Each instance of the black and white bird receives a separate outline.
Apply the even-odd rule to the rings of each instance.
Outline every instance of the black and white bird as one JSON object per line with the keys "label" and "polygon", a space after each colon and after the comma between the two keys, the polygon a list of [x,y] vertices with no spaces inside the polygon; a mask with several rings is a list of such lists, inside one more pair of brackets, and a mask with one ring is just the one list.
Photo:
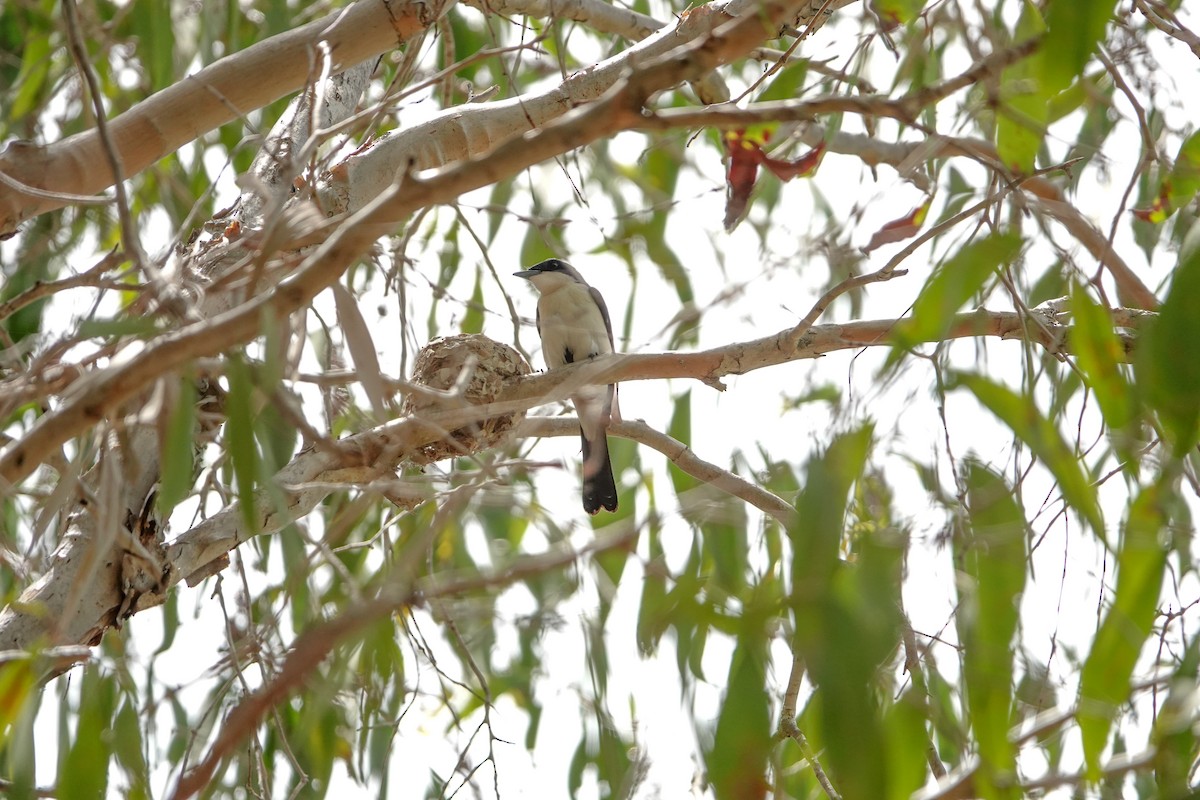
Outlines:
{"label": "black and white bird", "polygon": [[[560,259],[550,259],[514,274],[529,280],[538,291],[537,326],[542,342],[543,357],[550,371],[579,361],[614,352],[613,337],[608,310],[601,294],[587,283],[576,269]],[[586,386],[571,397],[579,419],[582,444],[582,488],[583,508],[591,515],[603,508],[611,512],[617,510],[618,498],[609,455],[606,431],[615,409],[615,384],[604,387]]]}

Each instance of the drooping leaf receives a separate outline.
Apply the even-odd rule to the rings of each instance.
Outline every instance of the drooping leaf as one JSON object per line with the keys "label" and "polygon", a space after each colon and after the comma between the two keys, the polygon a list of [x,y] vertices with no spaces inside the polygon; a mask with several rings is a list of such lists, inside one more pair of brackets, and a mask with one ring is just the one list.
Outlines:
{"label": "drooping leaf", "polygon": [[[1041,84],[1041,71],[1034,58],[1026,58],[1006,68],[1001,74],[999,103],[996,112],[997,124],[996,143],[997,151],[1005,167],[1017,174],[1030,174],[1044,135],[1049,113],[1048,100],[1052,93]],[[1014,44],[1021,44],[1044,34],[1046,25],[1036,5],[1030,0],[1025,0],[1014,36]]]}
{"label": "drooping leaf", "polygon": [[1080,707],[1078,717],[1089,780],[1095,780],[1100,776],[1102,756],[1115,714],[1129,696],[1131,677],[1144,643],[1151,632],[1166,569],[1167,552],[1160,537],[1170,521],[1166,511],[1168,489],[1154,483],[1144,488],[1130,504],[1117,558],[1116,585],[1111,604],[1105,614],[1082,669],[1080,683]]}
{"label": "drooping leaf", "polygon": [[75,734],[65,757],[61,760],[58,778],[58,796],[68,800],[105,797],[109,764],[112,755],[112,730],[115,711],[116,688],[114,676],[104,673],[99,665],[89,665],[84,671],[80,693]]}
{"label": "drooping leaf", "polygon": [[1200,754],[1200,739],[1195,728],[1196,711],[1194,693],[1200,673],[1200,639],[1193,636],[1174,673],[1166,699],[1160,708],[1154,723],[1153,740],[1155,751],[1155,777],[1160,797],[1171,800],[1182,800],[1193,795],[1188,778]]}
{"label": "drooping leaf", "polygon": [[765,102],[796,99],[799,95],[800,89],[808,72],[809,62],[805,60],[797,60],[786,65],[771,79],[763,90],[756,98],[756,102]]}
{"label": "drooping leaf", "polygon": [[176,33],[172,18],[172,10],[170,0],[136,0],[130,13],[122,17],[132,27],[132,32],[137,38],[137,52],[143,67],[143,74],[149,78],[149,88],[151,92],[156,92],[170,85],[175,80],[173,62],[177,50]]}
{"label": "drooping leaf", "polygon": [[1044,463],[1056,480],[1064,499],[1093,529],[1097,537],[1105,539],[1105,529],[1097,492],[1078,457],[1067,444],[1056,425],[1041,412],[1032,396],[1017,393],[1005,386],[981,375],[957,372],[949,383],[951,387],[966,387],[981,404],[1001,420]]}
{"label": "drooping leaf", "polygon": [[1017,632],[1019,601],[1024,589],[1027,570],[1027,531],[1022,512],[1005,480],[972,458],[966,465],[967,507],[968,517],[954,541],[956,559],[964,573],[959,584],[959,606],[956,618],[962,646],[969,718],[978,744],[981,767],[975,778],[975,788],[984,798],[1016,798],[1016,747],[1007,737],[1012,716],[1014,640]]}
{"label": "drooping leaf", "polygon": [[921,205],[907,215],[888,222],[873,234],[867,245],[863,248],[865,252],[869,252],[883,245],[911,238],[917,235],[927,216],[932,200],[931,196]]}
{"label": "drooping leaf", "polygon": [[652,524],[646,536],[648,543],[648,558],[645,578],[642,583],[642,594],[638,610],[636,634],[639,651],[644,655],[655,653],[662,636],[666,630],[669,610],[666,587],[666,562],[658,525]]}
{"label": "drooping leaf", "polygon": [[37,673],[32,659],[27,658],[11,659],[0,665],[0,742],[8,736],[10,728],[16,721],[31,698],[31,692],[37,683]]}
{"label": "drooping leaf", "polygon": [[888,773],[888,800],[910,800],[914,791],[925,783],[927,749],[930,743],[926,727],[928,711],[926,700],[922,693],[910,687],[884,713],[884,727]]}
{"label": "drooping leaf", "polygon": [[885,30],[891,30],[901,25],[907,24],[919,15],[925,4],[925,0],[871,0],[870,5],[879,18]]}
{"label": "drooping leaf", "polygon": [[1111,316],[1102,308],[1081,287],[1075,286],[1071,295],[1072,318],[1074,322],[1071,335],[1071,349],[1093,392],[1110,429],[1119,430],[1130,424],[1135,415],[1136,401],[1132,388],[1121,369],[1121,364],[1127,360],[1124,349],[1113,328]]}
{"label": "drooping leaf", "polygon": [[143,749],[143,735],[137,709],[131,698],[126,697],[117,714],[112,727],[112,743],[117,760],[127,776],[128,786],[123,796],[131,800],[146,800],[151,797],[150,788],[150,777]]}
{"label": "drooping leaf", "polygon": [[482,332],[484,319],[483,274],[483,270],[477,270],[471,297],[467,304],[467,310],[462,320],[460,331],[465,334],[477,334]]}
{"label": "drooping leaf", "polygon": [[862,480],[874,432],[869,425],[835,438],[826,453],[810,460],[797,509],[800,522],[789,533],[793,543],[792,608],[796,622],[795,648],[807,665],[823,711],[816,717],[835,783],[845,798],[879,798],[917,789],[910,769],[893,773],[886,758],[862,759],[862,752],[888,753],[888,732],[875,681],[881,665],[895,649],[900,635],[899,591],[905,543],[901,532],[887,526],[855,532],[853,563],[844,563],[838,558],[847,539],[846,514],[850,488]]}
{"label": "drooping leaf", "polygon": [[782,181],[788,181],[796,177],[811,175],[819,164],[825,149],[824,143],[820,143],[805,154],[795,159],[781,159],[767,155],[765,148],[778,124],[772,123],[727,132],[723,137],[728,158],[726,178],[727,202],[724,224],[727,231],[732,231],[745,214],[749,199],[757,181],[758,167],[763,166]]}
{"label": "drooping leaf", "polygon": [[252,400],[253,383],[249,368],[241,355],[236,353],[227,358],[227,374],[229,389],[226,400],[226,410],[227,418],[225,434],[226,447],[230,455],[242,520],[252,532],[257,529],[257,517],[255,512],[254,491],[258,474],[258,452],[254,434]]}
{"label": "drooping leaf", "polygon": [[762,636],[743,631],[730,664],[726,695],[718,720],[712,748],[706,755],[709,778],[717,800],[748,800],[767,797],[766,767],[771,748],[771,730]]}
{"label": "drooping leaf", "polygon": [[1043,91],[1049,96],[1064,90],[1080,76],[1104,35],[1107,24],[1112,19],[1116,0],[1079,0],[1075,2],[1049,2],[1046,11],[1046,33],[1034,63],[1039,67]]}
{"label": "drooping leaf", "polygon": [[385,420],[388,416],[385,391],[382,374],[374,341],[356,300],[339,281],[331,286],[343,337],[354,363],[358,379],[371,404],[377,420]]}
{"label": "drooping leaf", "polygon": [[1189,242],[1175,271],[1169,292],[1156,318],[1148,322],[1135,356],[1138,385],[1150,406],[1158,413],[1164,431],[1174,446],[1176,455],[1191,449],[1200,439],[1200,359],[1193,357],[1190,349],[1200,338],[1200,247]]}
{"label": "drooping leaf", "polygon": [[1134,209],[1132,213],[1142,222],[1161,223],[1193,199],[1200,190],[1200,131],[1196,131],[1182,143],[1171,171],[1161,182],[1158,194],[1153,204],[1148,208]]}
{"label": "drooping leaf", "polygon": [[844,529],[848,495],[852,484],[861,475],[866,463],[873,431],[869,425],[852,433],[841,435],[833,441],[823,456],[812,459],[808,465],[803,489],[797,504],[800,526],[789,534],[793,542],[792,588],[797,600],[821,596],[831,579],[838,560]]}
{"label": "drooping leaf", "polygon": [[749,199],[757,180],[759,162],[757,157],[761,146],[748,137],[744,130],[726,133],[725,142],[728,158],[726,174],[726,209],[724,219],[725,231],[732,231],[745,214],[749,203]]}
{"label": "drooping leaf", "polygon": [[1014,259],[1021,249],[1022,241],[1019,235],[1012,233],[1000,233],[967,244],[934,271],[919,294],[909,318],[896,326],[893,334],[898,346],[889,356],[888,365],[896,364],[907,349],[919,343],[942,340],[951,327],[955,313],[977,293],[1000,266]]}
{"label": "drooping leaf", "polygon": [[178,381],[178,388],[171,408],[167,409],[167,419],[161,445],[161,479],[157,502],[160,513],[165,519],[170,512],[190,491],[194,475],[196,408],[196,394],[194,382],[186,377]]}

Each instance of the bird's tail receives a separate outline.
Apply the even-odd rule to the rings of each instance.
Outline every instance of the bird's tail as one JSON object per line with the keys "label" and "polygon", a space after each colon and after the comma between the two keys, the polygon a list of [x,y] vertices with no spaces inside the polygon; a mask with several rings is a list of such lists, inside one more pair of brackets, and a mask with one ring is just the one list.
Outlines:
{"label": "bird's tail", "polygon": [[582,496],[584,510],[592,516],[602,508],[614,513],[618,506],[618,498],[608,448],[607,437],[602,431],[593,440],[589,440],[581,427],[581,432],[583,464]]}

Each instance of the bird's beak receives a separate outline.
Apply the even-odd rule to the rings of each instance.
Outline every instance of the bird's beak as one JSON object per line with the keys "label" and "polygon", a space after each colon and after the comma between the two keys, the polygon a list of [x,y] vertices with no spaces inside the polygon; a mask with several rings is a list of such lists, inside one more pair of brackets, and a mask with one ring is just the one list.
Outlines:
{"label": "bird's beak", "polygon": [[534,270],[524,270],[513,273],[515,277],[521,277],[526,279],[530,279],[538,273]]}

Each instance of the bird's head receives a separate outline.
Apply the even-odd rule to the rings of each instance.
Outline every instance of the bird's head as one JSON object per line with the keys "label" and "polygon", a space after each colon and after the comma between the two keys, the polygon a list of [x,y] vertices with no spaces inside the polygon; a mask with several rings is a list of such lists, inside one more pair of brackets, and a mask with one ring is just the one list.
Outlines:
{"label": "bird's head", "polygon": [[571,283],[586,284],[581,275],[568,263],[559,259],[553,258],[541,262],[528,269],[517,272],[513,274],[531,281],[540,292],[545,292]]}

